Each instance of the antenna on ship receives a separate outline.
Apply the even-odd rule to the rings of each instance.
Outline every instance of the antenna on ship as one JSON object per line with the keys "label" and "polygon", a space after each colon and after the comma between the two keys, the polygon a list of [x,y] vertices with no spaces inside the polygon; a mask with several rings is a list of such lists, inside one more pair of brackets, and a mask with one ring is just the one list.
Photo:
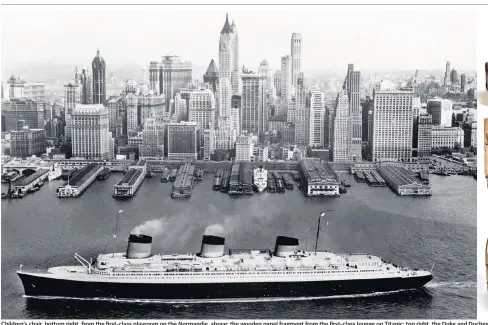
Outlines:
{"label": "antenna on ship", "polygon": [[119,210],[117,214],[115,227],[113,236],[114,238],[114,246],[113,257],[115,257],[116,249],[116,239],[118,228],[118,223],[120,214],[124,213],[123,212],[123,210]]}
{"label": "antenna on ship", "polygon": [[[315,255],[317,255],[317,252],[318,240],[321,227],[321,217],[325,217],[325,212],[335,211],[333,210],[326,210],[320,214],[318,218],[318,222],[316,238],[315,249]],[[327,224],[328,226],[328,221]]]}

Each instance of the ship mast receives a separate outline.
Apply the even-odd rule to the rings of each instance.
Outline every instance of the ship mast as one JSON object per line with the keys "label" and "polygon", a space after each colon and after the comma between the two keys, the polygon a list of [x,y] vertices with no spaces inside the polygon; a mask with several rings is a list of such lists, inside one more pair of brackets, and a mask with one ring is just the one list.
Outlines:
{"label": "ship mast", "polygon": [[114,244],[113,257],[115,257],[116,249],[116,243],[117,245],[116,239],[118,228],[118,223],[120,214],[124,213],[123,212],[123,210],[119,210],[117,214],[115,226],[113,237],[114,237]]}
{"label": "ship mast", "polygon": [[[323,217],[325,216],[325,212],[334,211],[332,210],[326,210],[320,214],[318,218],[317,232],[316,235],[315,251],[315,255],[317,255],[317,250],[319,235],[321,227],[321,217]],[[327,223],[328,225],[328,222]]]}

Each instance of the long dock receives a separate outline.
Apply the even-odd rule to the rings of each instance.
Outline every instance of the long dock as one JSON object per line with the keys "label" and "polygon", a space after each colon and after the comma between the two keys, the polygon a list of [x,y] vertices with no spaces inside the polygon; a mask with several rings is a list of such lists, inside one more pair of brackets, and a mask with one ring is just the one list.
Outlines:
{"label": "long dock", "polygon": [[195,179],[194,174],[195,170],[195,166],[189,163],[187,163],[180,167],[176,179],[172,188],[172,192],[171,197],[174,198],[187,198],[191,197],[193,186]]}
{"label": "long dock", "polygon": [[378,168],[378,173],[385,179],[386,183],[397,195],[404,196],[408,195],[413,196],[428,196],[432,194],[431,186],[427,184],[423,184],[409,171],[401,167],[391,166],[386,165]]}
{"label": "long dock", "polygon": [[103,170],[103,166],[96,164],[89,164],[84,167],[80,170],[71,178],[68,181],[65,185],[58,188],[57,193],[57,198],[74,197],[78,197],[94,182],[97,177]]}
{"label": "long dock", "polygon": [[136,193],[145,177],[146,173],[147,164],[145,160],[140,160],[135,162],[130,166],[128,171],[118,183],[114,187],[114,191],[113,198],[129,198],[133,197]]}
{"label": "long dock", "polygon": [[40,169],[31,175],[21,179],[14,183],[13,186],[14,191],[18,192],[20,191],[25,194],[26,193],[36,185],[41,183],[47,178],[49,171],[48,169]]}

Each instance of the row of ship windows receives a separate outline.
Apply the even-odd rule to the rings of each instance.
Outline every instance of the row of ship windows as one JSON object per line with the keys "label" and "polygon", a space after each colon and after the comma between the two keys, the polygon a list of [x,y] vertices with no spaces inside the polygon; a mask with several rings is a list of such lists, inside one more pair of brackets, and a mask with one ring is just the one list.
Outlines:
{"label": "row of ship windows", "polygon": [[[270,274],[268,273],[224,273],[219,272],[215,273],[192,273],[189,275],[202,275],[206,276],[213,275],[217,276],[226,275],[239,275],[242,277],[245,275],[258,275],[262,276],[271,277],[275,275],[279,275],[283,274],[287,275],[304,274],[330,274],[347,273],[368,272],[381,271],[379,270],[353,270],[349,271],[326,271],[304,272],[278,272]],[[150,275],[157,276],[177,276],[181,276],[181,273],[156,273]],[[127,273],[101,273],[101,275],[118,276],[127,276]],[[149,274],[142,271],[135,271],[129,276],[138,276],[146,274]]]}

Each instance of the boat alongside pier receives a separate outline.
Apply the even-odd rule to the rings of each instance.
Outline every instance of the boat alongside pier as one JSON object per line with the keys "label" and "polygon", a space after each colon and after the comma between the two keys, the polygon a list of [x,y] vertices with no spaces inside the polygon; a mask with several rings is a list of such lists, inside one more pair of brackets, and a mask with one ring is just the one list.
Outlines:
{"label": "boat alongside pier", "polygon": [[108,178],[111,173],[111,172],[110,168],[104,167],[106,168],[103,168],[102,172],[97,176],[97,180],[104,180],[108,179]]}
{"label": "boat alongside pier", "polygon": [[285,188],[289,190],[293,190],[294,188],[294,182],[293,178],[290,174],[286,173],[287,174],[283,174],[283,176],[282,176]]}
{"label": "boat alongside pier", "polygon": [[134,196],[139,188],[146,175],[147,164],[145,160],[140,160],[135,162],[130,166],[128,171],[119,183],[114,186],[114,191],[113,198],[130,198]]}
{"label": "boat alongside pier", "polygon": [[45,169],[40,169],[36,171],[36,172],[13,183],[13,189],[14,193],[31,193],[35,191],[40,187],[44,180],[46,180],[48,176],[49,170]]}
{"label": "boat alongside pier", "polygon": [[195,170],[195,166],[189,163],[186,163],[180,167],[179,171],[173,186],[171,196],[173,198],[190,198],[192,193],[195,178],[194,177]]}
{"label": "boat alongside pier", "polygon": [[229,189],[230,176],[230,172],[228,170],[224,170],[222,175],[221,182],[220,192],[224,193],[228,193]]}
{"label": "boat alongside pier", "polygon": [[98,175],[102,173],[103,169],[103,165],[93,164],[89,164],[84,167],[77,172],[73,177],[69,179],[65,185],[58,188],[57,191],[57,198],[75,197],[74,198],[78,197],[94,182]]}
{"label": "boat alongside pier", "polygon": [[283,181],[281,175],[278,174],[278,172],[274,171],[272,173],[274,180],[276,188],[276,192],[279,193],[285,193],[285,189]]}
{"label": "boat alongside pier", "polygon": [[220,191],[221,187],[223,171],[223,169],[219,169],[216,173],[213,180],[213,184],[212,189],[215,191]]}
{"label": "boat alongside pier", "polygon": [[160,179],[161,184],[162,183],[165,183],[169,182],[169,173],[170,173],[169,169],[165,168],[164,168],[162,172],[163,173]]}

